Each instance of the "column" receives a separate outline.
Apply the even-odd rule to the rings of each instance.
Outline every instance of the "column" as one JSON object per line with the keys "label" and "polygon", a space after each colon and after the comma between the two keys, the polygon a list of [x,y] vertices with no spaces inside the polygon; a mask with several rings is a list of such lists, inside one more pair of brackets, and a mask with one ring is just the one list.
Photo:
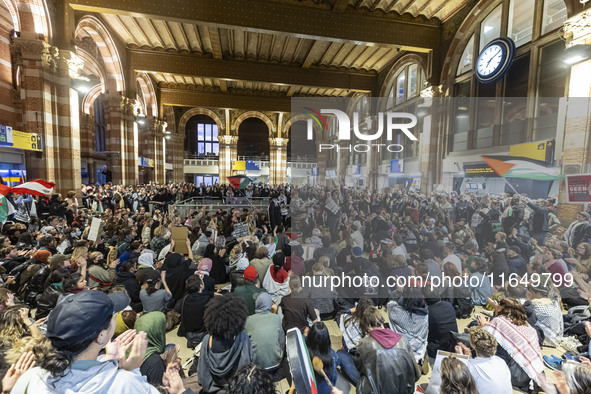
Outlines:
{"label": "column", "polygon": [[269,138],[270,146],[270,150],[269,177],[271,185],[279,185],[287,182],[287,148],[288,138]]}
{"label": "column", "polygon": [[420,140],[415,143],[419,143],[419,160],[422,177],[421,182],[421,192],[427,194],[433,190],[433,185],[441,183],[443,169],[442,164],[445,146],[444,141],[445,135],[446,109],[442,99],[442,91],[441,86],[432,86],[420,92],[427,106],[430,106],[431,111],[429,115],[425,116],[422,130],[413,130],[413,134]]}
{"label": "column", "polygon": [[219,162],[218,166],[219,170],[219,176],[220,184],[228,183],[227,177],[232,175],[231,169],[232,161],[237,160],[237,150],[238,136],[228,135],[218,135],[219,145]]}
{"label": "column", "polygon": [[185,135],[178,133],[171,133],[166,136],[166,157],[167,163],[172,164],[172,172],[173,170],[172,182],[177,183],[184,182],[185,178],[184,173],[184,143]]}
{"label": "column", "polygon": [[[591,112],[591,58],[575,64],[570,67],[570,82],[568,88],[568,102],[566,110],[566,118],[564,130],[564,137],[562,155],[562,173],[568,175],[591,173],[591,143],[589,134],[591,130],[591,120],[588,116]],[[591,8],[565,21],[563,29],[567,48],[577,45],[591,45]],[[567,199],[566,182],[562,180],[559,192],[559,218],[575,219],[577,212],[586,208],[581,204],[566,204]]]}
{"label": "column", "polygon": [[165,168],[163,146],[164,129],[166,123],[153,117],[149,117],[146,121],[145,127],[140,126],[140,140],[141,152],[140,156],[148,158],[153,160],[154,166],[148,169],[147,166],[144,170],[145,179],[143,181],[147,183],[151,181],[162,185],[165,181]]}
{"label": "column", "polygon": [[58,49],[33,35],[24,33],[19,37],[14,37],[11,47],[11,53],[13,57],[13,67],[21,66],[22,75],[18,94],[22,99],[18,106],[22,108],[22,131],[40,134],[42,139],[43,152],[26,152],[26,165],[29,179],[38,178],[56,182],[56,191],[62,193],[79,190],[81,183],[80,133],[78,101],[78,93],[70,87],[70,72],[78,72],[83,66],[82,61],[72,52]]}

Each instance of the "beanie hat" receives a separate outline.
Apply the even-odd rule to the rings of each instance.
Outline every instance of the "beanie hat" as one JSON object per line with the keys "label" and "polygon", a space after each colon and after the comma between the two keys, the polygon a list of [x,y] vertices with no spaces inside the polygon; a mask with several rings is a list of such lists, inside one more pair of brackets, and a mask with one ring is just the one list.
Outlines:
{"label": "beanie hat", "polygon": [[244,271],[244,275],[243,273],[244,278],[249,280],[254,281],[257,279],[258,274],[254,266],[248,266]]}
{"label": "beanie hat", "polygon": [[361,256],[363,252],[361,248],[362,247],[355,246],[357,247],[354,247],[352,251],[353,251],[353,255],[356,256]]}
{"label": "beanie hat", "polygon": [[51,256],[51,252],[47,250],[38,250],[33,256],[33,258],[46,264],[48,264],[49,257]]}

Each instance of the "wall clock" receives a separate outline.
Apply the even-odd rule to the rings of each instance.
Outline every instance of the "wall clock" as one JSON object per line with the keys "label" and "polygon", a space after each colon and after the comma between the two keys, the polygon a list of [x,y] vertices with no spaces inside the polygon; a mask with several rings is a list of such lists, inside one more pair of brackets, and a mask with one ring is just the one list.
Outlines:
{"label": "wall clock", "polygon": [[487,44],[480,54],[477,61],[476,68],[476,78],[482,83],[491,83],[503,76],[510,66],[513,60],[515,52],[515,44],[509,37],[502,37],[494,40]]}

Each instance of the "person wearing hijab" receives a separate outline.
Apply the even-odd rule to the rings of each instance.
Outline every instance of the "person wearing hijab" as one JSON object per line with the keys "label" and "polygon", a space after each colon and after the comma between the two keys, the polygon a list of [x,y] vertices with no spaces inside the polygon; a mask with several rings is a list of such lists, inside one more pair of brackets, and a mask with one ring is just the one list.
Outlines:
{"label": "person wearing hijab", "polygon": [[140,369],[141,374],[147,378],[148,383],[157,386],[162,386],[162,377],[166,370],[167,366],[161,355],[165,353],[166,349],[166,316],[161,312],[151,312],[142,316],[135,321],[135,330],[138,332],[142,331],[146,333],[146,337],[148,341],[145,357]]}
{"label": "person wearing hijab", "polygon": [[154,253],[150,250],[144,250],[139,257],[137,264],[138,268],[135,274],[140,286],[144,284],[154,270],[155,270],[154,265]]}
{"label": "person wearing hijab", "polygon": [[185,283],[189,276],[191,276],[195,271],[190,269],[191,262],[184,259],[182,255],[177,253],[169,253],[166,257],[162,268],[162,272],[166,272],[166,281],[171,291],[174,300],[177,301],[181,299],[185,292]]}
{"label": "person wearing hijab", "polygon": [[195,275],[198,275],[203,282],[204,286],[204,291],[211,292],[215,292],[215,280],[209,276],[212,268],[213,263],[210,258],[202,258],[198,265],[197,271],[195,271]]}
{"label": "person wearing hijab", "polygon": [[251,341],[254,354],[257,365],[266,370],[272,372],[279,368],[285,351],[285,333],[282,327],[282,320],[280,316],[270,312],[273,305],[271,297],[268,293],[263,292],[258,294],[256,301],[256,305],[255,314],[248,317],[245,325],[245,329]]}
{"label": "person wearing hijab", "polygon": [[216,284],[226,283],[228,280],[228,257],[226,254],[226,250],[225,245],[219,248],[212,244],[208,244],[205,250],[204,257],[212,260],[212,268],[210,272],[210,277],[213,278]]}

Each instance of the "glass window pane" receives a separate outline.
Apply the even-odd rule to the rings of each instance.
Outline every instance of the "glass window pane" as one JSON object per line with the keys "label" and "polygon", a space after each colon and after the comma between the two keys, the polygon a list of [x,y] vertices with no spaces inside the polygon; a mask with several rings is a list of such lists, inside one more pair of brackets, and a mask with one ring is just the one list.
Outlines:
{"label": "glass window pane", "polygon": [[206,143],[206,153],[208,154],[212,152],[212,146],[211,146],[212,144],[210,143]]}
{"label": "glass window pane", "polygon": [[518,47],[531,41],[532,37],[533,23],[533,19],[535,7],[535,0],[511,0],[509,10],[508,30],[509,36],[515,43],[517,47]]}
{"label": "glass window pane", "polygon": [[483,50],[486,45],[494,39],[500,36],[501,25],[502,9],[502,5],[500,5],[488,15],[484,20],[481,25],[480,48],[479,53]]}
{"label": "glass window pane", "polygon": [[528,88],[530,55],[529,53],[516,59],[511,66],[505,80],[505,93],[503,101],[503,123],[501,131],[501,145],[510,145],[525,142],[527,137],[527,120],[526,116],[527,102],[527,94]]}
{"label": "glass window pane", "polygon": [[204,129],[204,125],[202,124],[198,124],[197,128],[198,130],[198,140],[203,142],[205,134]]}
{"label": "glass window pane", "polygon": [[213,179],[214,184],[219,184],[219,178],[218,176],[214,176]]}
{"label": "glass window pane", "polygon": [[418,75],[418,66],[417,64],[413,64],[409,66],[408,92],[407,97],[409,98],[414,97],[416,96],[418,87],[418,83],[417,79]]}
{"label": "glass window pane", "polygon": [[402,71],[398,76],[396,86],[397,86],[396,95],[396,104],[402,103],[404,100],[405,80],[406,75],[405,71]]}
{"label": "glass window pane", "polygon": [[389,109],[393,107],[394,103],[394,85],[393,85],[387,96],[386,109]]}
{"label": "glass window pane", "polygon": [[544,3],[543,13],[542,30],[542,35],[562,27],[563,23],[567,18],[567,11],[565,2],[562,0],[545,0]]}
{"label": "glass window pane", "polygon": [[210,124],[206,124],[205,127],[205,141],[211,141],[212,135],[212,125]]}
{"label": "glass window pane", "polygon": [[478,99],[476,119],[477,120],[476,129],[476,148],[492,147],[493,143],[493,134],[496,108],[498,102],[496,98],[496,83],[484,84],[478,83]]}
{"label": "glass window pane", "polygon": [[198,154],[200,155],[204,155],[205,153],[205,144],[201,142],[199,143],[198,144]]}
{"label": "glass window pane", "polygon": [[218,141],[218,128],[217,124],[212,126],[212,140],[214,141]]}
{"label": "glass window pane", "polygon": [[470,127],[470,118],[469,116],[471,101],[470,97],[471,91],[470,81],[466,81],[455,86],[454,93],[455,98],[453,99],[454,107],[453,141],[452,151],[460,151],[468,149],[468,134]]}
{"label": "glass window pane", "polygon": [[203,176],[196,176],[196,183],[197,185],[201,185],[203,182]]}
{"label": "glass window pane", "polygon": [[474,35],[472,35],[465,48],[460,59],[458,66],[457,73],[455,74],[459,75],[472,70],[473,66],[474,39]]}
{"label": "glass window pane", "polygon": [[556,129],[559,104],[559,99],[564,96],[566,76],[567,70],[564,66],[561,55],[564,49],[564,45],[563,41],[559,40],[554,43],[542,48],[540,57],[538,77],[536,91],[537,89],[536,108],[534,122],[534,140],[539,140],[548,139]]}
{"label": "glass window pane", "polygon": [[215,155],[215,156],[219,156],[219,143],[213,143],[212,146],[212,150]]}

